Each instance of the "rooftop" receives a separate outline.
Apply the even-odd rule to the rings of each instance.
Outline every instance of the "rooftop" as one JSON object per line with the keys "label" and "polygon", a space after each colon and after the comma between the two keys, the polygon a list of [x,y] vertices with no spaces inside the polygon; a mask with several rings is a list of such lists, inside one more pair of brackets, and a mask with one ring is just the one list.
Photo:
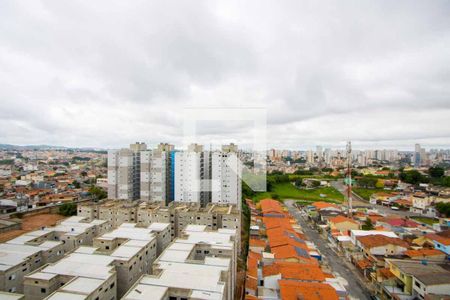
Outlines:
{"label": "rooftop", "polygon": [[301,282],[292,281],[286,280],[279,280],[281,298],[284,300],[295,300],[299,299],[312,300],[321,300],[325,299],[330,300],[338,300],[339,297],[336,291],[331,285],[323,283]]}
{"label": "rooftop", "polygon": [[450,264],[428,262],[425,264],[419,261],[415,260],[388,260],[397,267],[403,272],[418,279],[421,282],[426,285],[450,284]]}
{"label": "rooftop", "polygon": [[387,245],[394,245],[401,246],[406,248],[410,245],[407,242],[399,238],[395,238],[382,235],[371,235],[367,236],[363,236],[357,237],[357,240],[365,247],[370,248],[382,246]]}

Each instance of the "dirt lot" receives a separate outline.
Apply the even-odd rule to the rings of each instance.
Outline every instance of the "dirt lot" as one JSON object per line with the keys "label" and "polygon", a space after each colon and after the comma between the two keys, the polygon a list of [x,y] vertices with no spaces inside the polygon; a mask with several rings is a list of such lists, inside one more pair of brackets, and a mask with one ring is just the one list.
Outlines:
{"label": "dirt lot", "polygon": [[35,230],[40,228],[43,226],[52,226],[56,224],[60,220],[64,219],[66,217],[56,214],[41,214],[33,216],[25,217],[22,220],[22,230],[14,230],[4,233],[0,234],[0,242],[5,242],[27,232]]}

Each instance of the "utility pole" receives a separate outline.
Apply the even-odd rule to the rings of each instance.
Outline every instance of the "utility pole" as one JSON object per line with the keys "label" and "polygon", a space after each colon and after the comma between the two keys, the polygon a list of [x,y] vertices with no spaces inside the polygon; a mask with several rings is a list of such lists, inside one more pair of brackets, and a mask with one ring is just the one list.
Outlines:
{"label": "utility pole", "polygon": [[348,140],[346,148],[347,156],[347,179],[346,177],[347,183],[347,188],[348,206],[348,210],[347,214],[349,218],[352,218],[352,179],[351,175],[352,159],[352,155],[351,142],[349,141]]}

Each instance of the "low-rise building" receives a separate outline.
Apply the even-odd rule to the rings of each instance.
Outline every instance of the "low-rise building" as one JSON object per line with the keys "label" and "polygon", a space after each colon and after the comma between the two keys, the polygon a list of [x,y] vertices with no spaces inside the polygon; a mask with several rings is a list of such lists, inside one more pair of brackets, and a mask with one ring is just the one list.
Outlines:
{"label": "low-rise building", "polygon": [[[147,226],[156,222],[167,223],[171,223],[171,233],[172,237],[178,237],[187,225],[204,225],[211,230],[216,230],[221,228],[228,229],[236,229],[240,228],[241,222],[241,214],[235,205],[227,205],[211,204],[205,207],[201,207],[198,203],[178,203],[172,202],[165,206],[158,202],[120,201],[106,200],[108,201],[96,203],[97,202],[81,203],[78,206],[78,215],[93,219],[108,220],[114,228],[125,222],[135,222],[140,226]],[[239,234],[236,241],[239,249],[240,241]]]}
{"label": "low-rise building", "polygon": [[95,249],[88,247],[81,247],[75,251],[56,263],[47,265],[24,277],[24,292],[26,299],[34,300],[49,299],[84,299],[95,300],[93,299],[106,300],[117,299],[117,274],[113,265],[114,258],[108,255],[94,254]]}
{"label": "low-rise building", "polygon": [[178,238],[164,250],[162,254],[154,263],[152,275],[144,275],[128,292],[123,299],[216,299],[230,300],[234,298],[236,271],[236,260],[237,252],[234,241],[236,234],[236,230],[226,229],[220,229],[216,231],[209,231],[205,225],[188,225],[183,233],[182,237]]}
{"label": "low-rise building", "polygon": [[413,260],[388,259],[387,262],[390,272],[395,275],[395,282],[390,286],[384,286],[384,293],[392,297],[400,299],[425,299],[429,294],[446,295],[450,294],[450,272],[448,264],[442,263],[436,263]]}
{"label": "low-rise building", "polygon": [[427,233],[426,238],[432,241],[434,245],[434,248],[443,252],[447,254],[448,255],[450,255],[450,229],[446,231],[434,234],[428,234]]}
{"label": "low-rise building", "polygon": [[394,256],[401,255],[408,249],[409,245],[407,242],[399,238],[388,237],[383,235],[369,235],[367,236],[362,236],[357,238],[358,244],[367,257],[372,255],[377,256]]}
{"label": "low-rise building", "polygon": [[[135,223],[124,223],[116,229],[93,239],[93,246],[81,246],[62,260],[52,264],[46,265],[24,277],[24,293],[27,299],[38,300],[48,297],[48,299],[69,299],[76,297],[83,299],[101,300],[120,299],[131,286],[144,274],[152,273],[152,264],[157,257],[157,234],[169,228],[169,224],[156,223],[153,229],[137,227]],[[166,242],[166,236],[170,237],[170,233],[166,230],[165,237],[160,240]]]}
{"label": "low-rise building", "polygon": [[83,217],[70,217],[54,227],[44,227],[40,230],[29,232],[0,245],[0,290],[12,292],[23,292],[23,280],[24,276],[31,272],[48,263],[53,263],[64,257],[65,254],[73,250],[80,245],[90,245],[95,237],[105,232],[110,229],[108,222],[100,220],[95,220],[89,223]]}
{"label": "low-rise building", "polygon": [[347,217],[341,216],[337,216],[328,219],[328,224],[331,230],[338,230],[342,232],[347,232],[351,230],[357,230],[360,228],[360,224],[356,221]]}
{"label": "low-rise building", "polygon": [[410,259],[415,260],[419,260],[424,261],[422,260],[442,262],[446,260],[447,256],[445,253],[439,250],[435,249],[418,249],[416,250],[408,250],[404,252],[404,256],[405,255]]}

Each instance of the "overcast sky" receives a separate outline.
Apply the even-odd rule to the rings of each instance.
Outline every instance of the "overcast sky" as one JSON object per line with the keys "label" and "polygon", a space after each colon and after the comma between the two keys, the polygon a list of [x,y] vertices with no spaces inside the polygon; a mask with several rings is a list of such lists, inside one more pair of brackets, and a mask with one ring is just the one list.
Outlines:
{"label": "overcast sky", "polygon": [[[427,147],[450,147],[450,1],[193,1],[37,1],[1,0],[0,8],[0,143],[21,144],[43,144],[73,146],[120,147],[135,141],[182,143],[185,108],[258,108],[267,110],[267,135],[268,147],[303,149],[319,144],[326,146],[342,146],[350,138],[358,148],[387,148],[412,149],[417,141]],[[254,123],[245,120],[206,122],[199,125],[199,141],[247,141]]]}

